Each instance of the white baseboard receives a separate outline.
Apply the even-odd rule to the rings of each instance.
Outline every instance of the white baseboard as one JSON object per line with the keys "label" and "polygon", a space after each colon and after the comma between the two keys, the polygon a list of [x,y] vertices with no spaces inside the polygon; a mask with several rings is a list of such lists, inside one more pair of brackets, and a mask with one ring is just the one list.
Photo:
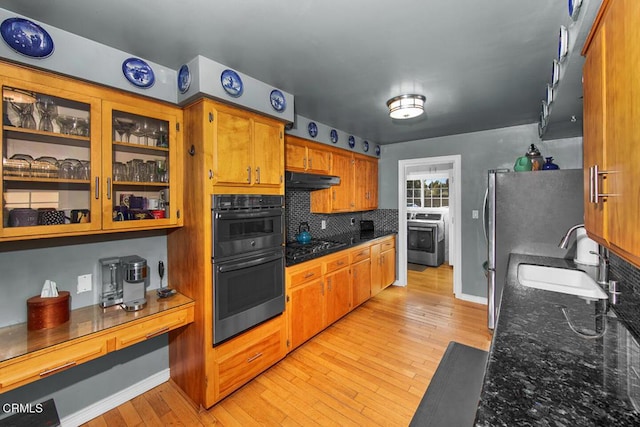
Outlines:
{"label": "white baseboard", "polygon": [[480,297],[463,293],[459,295],[456,295],[457,298],[467,301],[480,304],[487,305],[488,301],[486,297]]}
{"label": "white baseboard", "polygon": [[70,415],[61,419],[61,427],[76,427],[93,419],[147,391],[169,380],[171,371],[167,368],[135,384]]}

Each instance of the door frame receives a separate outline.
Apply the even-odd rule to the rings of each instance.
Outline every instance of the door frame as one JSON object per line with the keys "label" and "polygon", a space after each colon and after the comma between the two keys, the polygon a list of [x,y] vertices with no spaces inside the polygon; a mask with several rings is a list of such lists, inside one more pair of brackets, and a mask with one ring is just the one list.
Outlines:
{"label": "door frame", "polygon": [[453,288],[454,296],[458,298],[462,293],[461,272],[461,155],[444,156],[402,160],[398,160],[398,248],[398,284],[405,287],[407,283],[407,223],[406,188],[407,170],[412,167],[419,166],[429,166],[449,164],[452,178],[449,186],[450,202],[449,214],[451,223],[449,244],[454,246],[453,259],[448,260],[453,267]]}

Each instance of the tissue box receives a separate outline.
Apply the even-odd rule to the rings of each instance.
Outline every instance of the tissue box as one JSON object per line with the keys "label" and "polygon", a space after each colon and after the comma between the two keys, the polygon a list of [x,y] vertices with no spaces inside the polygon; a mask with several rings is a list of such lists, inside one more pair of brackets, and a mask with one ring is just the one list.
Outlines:
{"label": "tissue box", "polygon": [[28,330],[38,330],[55,327],[68,321],[70,313],[70,293],[67,291],[59,291],[59,296],[55,297],[44,298],[39,296],[30,297],[27,301],[27,324]]}

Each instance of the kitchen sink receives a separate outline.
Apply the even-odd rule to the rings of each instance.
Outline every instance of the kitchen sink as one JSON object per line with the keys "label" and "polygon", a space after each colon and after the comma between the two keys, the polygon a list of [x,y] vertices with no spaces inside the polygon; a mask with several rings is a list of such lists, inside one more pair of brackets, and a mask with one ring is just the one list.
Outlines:
{"label": "kitchen sink", "polygon": [[608,299],[607,293],[585,272],[578,270],[527,264],[518,264],[517,279],[520,284],[524,286],[539,289],[574,295],[590,299]]}

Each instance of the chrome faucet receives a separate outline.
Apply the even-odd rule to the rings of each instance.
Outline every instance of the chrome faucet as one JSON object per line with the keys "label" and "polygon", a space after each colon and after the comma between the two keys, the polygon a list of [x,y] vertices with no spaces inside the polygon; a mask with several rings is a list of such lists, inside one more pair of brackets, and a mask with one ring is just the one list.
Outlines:
{"label": "chrome faucet", "polygon": [[577,224],[569,229],[564,236],[560,242],[558,246],[563,249],[567,249],[568,244],[570,237],[573,232],[579,228],[584,227],[584,224]]}
{"label": "chrome faucet", "polygon": [[598,253],[590,251],[591,254],[597,255],[599,259],[597,283],[603,285],[609,285],[609,256],[608,249],[601,245],[598,245]]}

